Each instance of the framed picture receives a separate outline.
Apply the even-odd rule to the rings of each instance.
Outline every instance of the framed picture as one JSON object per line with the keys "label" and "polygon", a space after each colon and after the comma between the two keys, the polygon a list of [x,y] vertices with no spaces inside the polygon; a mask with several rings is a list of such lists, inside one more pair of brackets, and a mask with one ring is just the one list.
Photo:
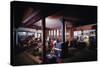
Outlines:
{"label": "framed picture", "polygon": [[87,5],[81,5],[67,4],[49,3],[31,2],[17,1],[13,1],[9,4],[11,4],[11,65],[15,66],[24,65],[31,65],[50,64],[63,63],[76,62],[97,61],[97,6]]}

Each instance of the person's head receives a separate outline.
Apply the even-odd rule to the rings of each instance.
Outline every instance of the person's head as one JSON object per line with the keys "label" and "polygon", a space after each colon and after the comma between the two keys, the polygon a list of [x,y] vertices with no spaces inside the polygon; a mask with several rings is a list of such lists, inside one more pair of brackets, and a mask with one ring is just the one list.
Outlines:
{"label": "person's head", "polygon": [[57,42],[60,42],[60,39],[57,39]]}

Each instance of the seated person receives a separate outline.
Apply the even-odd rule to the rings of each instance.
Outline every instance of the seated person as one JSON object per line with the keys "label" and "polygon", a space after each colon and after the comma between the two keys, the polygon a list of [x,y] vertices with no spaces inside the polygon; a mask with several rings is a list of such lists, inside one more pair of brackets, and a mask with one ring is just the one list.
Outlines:
{"label": "seated person", "polygon": [[54,50],[51,50],[50,53],[49,52],[46,56],[47,60],[47,63],[56,63],[57,59],[56,55],[55,54]]}

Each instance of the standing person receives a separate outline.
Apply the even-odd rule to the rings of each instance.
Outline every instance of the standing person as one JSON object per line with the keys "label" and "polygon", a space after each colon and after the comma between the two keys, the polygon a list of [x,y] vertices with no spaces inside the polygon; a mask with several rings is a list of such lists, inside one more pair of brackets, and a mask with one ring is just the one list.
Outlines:
{"label": "standing person", "polygon": [[50,44],[50,49],[52,50],[54,46],[53,41],[53,39],[51,39]]}
{"label": "standing person", "polygon": [[56,42],[54,50],[55,50],[55,53],[57,57],[57,62],[60,62],[61,54],[61,50],[62,52],[61,48],[61,44],[62,44],[58,38],[57,41],[58,42]]}
{"label": "standing person", "polygon": [[51,39],[49,39],[48,42],[48,52],[51,51]]}
{"label": "standing person", "polygon": [[55,38],[53,41],[53,45],[55,45],[57,41],[56,40]]}

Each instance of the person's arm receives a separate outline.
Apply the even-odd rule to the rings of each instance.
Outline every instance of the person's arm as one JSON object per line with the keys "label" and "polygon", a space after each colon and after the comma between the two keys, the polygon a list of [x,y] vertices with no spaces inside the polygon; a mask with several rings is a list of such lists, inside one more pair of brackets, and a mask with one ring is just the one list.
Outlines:
{"label": "person's arm", "polygon": [[61,51],[61,49],[57,48],[55,48],[53,49]]}

